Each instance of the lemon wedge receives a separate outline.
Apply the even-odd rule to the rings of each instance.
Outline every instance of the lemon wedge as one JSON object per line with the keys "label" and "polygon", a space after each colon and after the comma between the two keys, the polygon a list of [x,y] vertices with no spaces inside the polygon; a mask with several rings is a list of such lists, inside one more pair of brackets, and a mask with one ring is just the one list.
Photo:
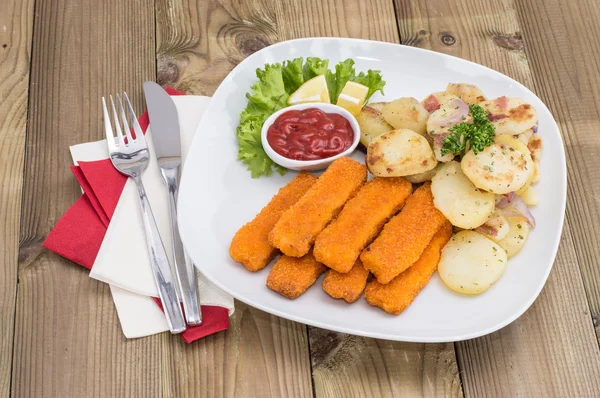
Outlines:
{"label": "lemon wedge", "polygon": [[367,96],[369,89],[368,87],[358,83],[350,81],[348,81],[339,96],[337,101],[337,105],[345,109],[351,113],[355,116],[359,114],[363,106]]}
{"label": "lemon wedge", "polygon": [[319,75],[305,82],[290,96],[288,103],[291,105],[315,102],[321,102],[330,103],[329,93],[326,81],[324,75]]}

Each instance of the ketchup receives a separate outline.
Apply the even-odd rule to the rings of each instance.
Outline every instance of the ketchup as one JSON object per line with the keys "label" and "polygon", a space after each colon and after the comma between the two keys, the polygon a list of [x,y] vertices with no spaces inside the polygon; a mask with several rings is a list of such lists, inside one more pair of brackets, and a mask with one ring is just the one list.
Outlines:
{"label": "ketchup", "polygon": [[295,160],[315,160],[329,158],[345,151],[353,144],[354,132],[350,123],[346,118],[338,114],[324,112],[316,108],[309,108],[304,110],[292,110],[282,113],[269,128],[267,132],[267,140],[270,146],[279,154],[287,158]]}

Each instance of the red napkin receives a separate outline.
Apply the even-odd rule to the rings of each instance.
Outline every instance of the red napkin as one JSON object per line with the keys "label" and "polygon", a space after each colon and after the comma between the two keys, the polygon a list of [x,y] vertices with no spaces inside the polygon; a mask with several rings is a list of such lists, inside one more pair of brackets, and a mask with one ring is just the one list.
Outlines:
{"label": "red napkin", "polygon": [[[79,166],[70,166],[84,193],[58,221],[43,243],[43,247],[56,253],[88,269],[92,267],[125,184],[127,178],[115,169],[108,158],[100,161],[86,162],[78,162]],[[181,334],[182,338],[189,343],[203,337],[229,328],[229,318],[228,309],[217,306],[202,306],[203,324],[198,326],[188,325],[187,330]],[[149,125],[148,115],[146,111],[138,120],[144,133]],[[165,90],[171,95],[185,95],[169,87]],[[162,309],[160,299],[154,298],[155,302]]]}

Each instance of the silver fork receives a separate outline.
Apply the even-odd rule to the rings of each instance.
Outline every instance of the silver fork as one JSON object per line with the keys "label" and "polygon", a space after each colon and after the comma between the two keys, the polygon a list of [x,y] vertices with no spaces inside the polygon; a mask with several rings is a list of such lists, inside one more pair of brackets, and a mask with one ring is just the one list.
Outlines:
{"label": "silver fork", "polygon": [[[160,298],[161,299],[170,331],[174,334],[183,332],[186,327],[169,262],[141,179],[142,171],[147,168],[150,156],[146,141],[127,94],[123,93],[129,115],[135,134],[135,139],[132,135],[120,96],[116,96],[120,112],[123,129],[119,126],[119,119],[112,96],[110,97],[117,136],[114,136],[104,96],[102,99],[104,122],[111,162],[118,171],[134,180],[138,190],[145,230],[146,240],[152,267]],[[123,136],[124,129],[127,139]]]}

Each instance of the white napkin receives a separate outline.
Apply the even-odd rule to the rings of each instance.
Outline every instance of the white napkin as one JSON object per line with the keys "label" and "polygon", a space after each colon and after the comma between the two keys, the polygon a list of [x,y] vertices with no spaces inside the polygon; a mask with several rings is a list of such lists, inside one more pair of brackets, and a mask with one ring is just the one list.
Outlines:
{"label": "white napkin", "polygon": [[[168,330],[164,316],[150,296],[158,297],[147,250],[137,190],[133,181],[128,179],[114,213],[90,274],[92,278],[111,284],[111,292],[116,306],[125,337],[141,337]],[[145,188],[164,244],[172,263],[172,242],[166,189],[155,158],[152,156],[148,167],[142,177]],[[197,126],[211,98],[200,96],[172,96],[178,111],[181,134],[182,160],[184,161]],[[233,298],[216,287],[198,273],[198,286],[202,305],[212,305],[228,308],[230,315],[234,312]],[[92,161],[108,158],[106,140],[69,147],[75,165],[79,161]],[[154,154],[150,128],[146,134],[149,150]]]}

